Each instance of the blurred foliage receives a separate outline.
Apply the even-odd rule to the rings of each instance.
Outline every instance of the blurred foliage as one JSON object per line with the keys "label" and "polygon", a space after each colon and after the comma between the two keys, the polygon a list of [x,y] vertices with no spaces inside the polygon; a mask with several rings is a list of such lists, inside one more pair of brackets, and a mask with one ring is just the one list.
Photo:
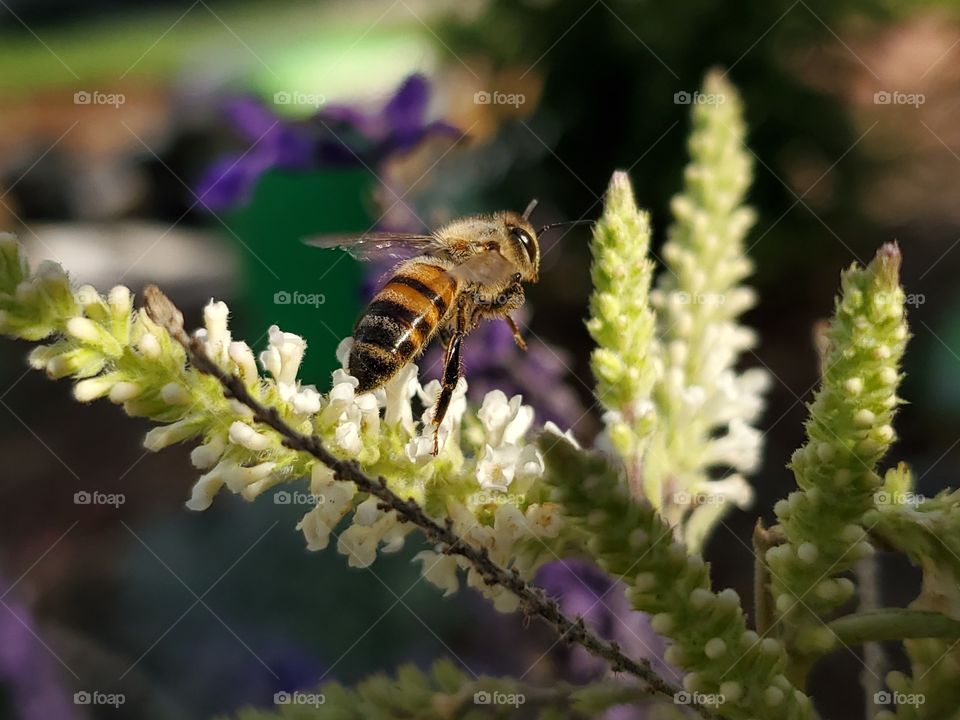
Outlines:
{"label": "blurred foliage", "polygon": [[[762,216],[752,243],[797,200],[784,184],[789,156],[823,157],[828,165],[848,152],[860,134],[837,100],[803,83],[796,64],[813,49],[842,42],[852,26],[886,25],[926,6],[958,9],[955,3],[937,0],[907,4],[883,0],[778,0],[774,2],[718,3],[701,0],[681,3],[633,2],[629,0],[520,2],[495,0],[476,22],[447,24],[443,38],[460,57],[480,55],[501,66],[542,75],[545,83],[540,104],[527,124],[552,150],[513,172],[509,185],[487,188],[491,205],[522,206],[532,187],[572,215],[596,216],[600,195],[611,168],[635,168],[632,175],[639,203],[653,210],[654,227],[664,228],[671,189],[679,186],[688,107],[673,103],[675,92],[694,92],[706,70],[713,66],[728,70],[741,90],[748,111],[749,145],[758,158],[757,181],[751,200]],[[857,180],[872,169],[855,148],[844,160],[844,172],[835,174],[831,205],[818,218],[799,207],[753,250],[766,277],[782,278],[781,272],[811,254],[811,245],[848,256],[824,223],[863,258],[869,258],[877,244],[875,223],[856,208]]]}

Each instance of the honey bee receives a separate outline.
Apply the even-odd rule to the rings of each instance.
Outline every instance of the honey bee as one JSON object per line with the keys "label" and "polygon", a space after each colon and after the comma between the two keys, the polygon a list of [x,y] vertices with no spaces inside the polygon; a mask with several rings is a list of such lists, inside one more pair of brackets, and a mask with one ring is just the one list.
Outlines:
{"label": "honey bee", "polygon": [[367,233],[360,236],[327,236],[306,240],[309,245],[324,248],[341,248],[360,260],[408,257],[397,264],[357,321],[353,331],[354,343],[348,359],[348,372],[359,381],[357,392],[369,392],[382,386],[424,350],[434,337],[440,337],[446,349],[440,391],[433,415],[435,456],[438,451],[440,426],[462,373],[462,343],[465,337],[484,320],[501,319],[508,323],[518,348],[527,349],[519,327],[510,314],[525,304],[524,283],[536,283],[539,277],[540,251],[538,237],[544,230],[568,223],[551,224],[535,232],[529,218],[537,203],[534,199],[522,213],[508,211],[458,218],[431,234]]}

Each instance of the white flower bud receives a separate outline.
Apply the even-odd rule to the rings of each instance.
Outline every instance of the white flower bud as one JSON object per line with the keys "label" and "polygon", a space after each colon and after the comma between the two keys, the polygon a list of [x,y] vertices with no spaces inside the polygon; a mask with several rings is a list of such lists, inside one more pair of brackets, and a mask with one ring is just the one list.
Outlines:
{"label": "white flower bud", "polygon": [[723,702],[735,702],[741,698],[743,693],[743,687],[739,682],[732,681],[721,682],[719,689],[719,693],[723,698]]}
{"label": "white flower bud", "polygon": [[690,594],[690,602],[693,607],[700,609],[704,608],[713,602],[714,596],[709,590],[702,588],[695,588]]}
{"label": "white flower bud", "polygon": [[819,554],[817,547],[813,543],[807,542],[801,543],[797,549],[797,557],[803,562],[807,564],[811,564],[816,561]]}
{"label": "white flower bud", "polygon": [[643,593],[654,589],[657,585],[656,576],[650,572],[637,573],[633,586],[638,592]]}
{"label": "white flower bud", "polygon": [[115,314],[120,315],[130,314],[132,307],[132,298],[129,288],[119,285],[112,288],[108,296],[108,302]]}
{"label": "white flower bud", "polygon": [[143,335],[138,342],[138,347],[141,354],[146,358],[152,360],[159,359],[162,351],[160,344],[156,336],[148,332]]}
{"label": "white flower bud", "polygon": [[685,663],[686,653],[680,645],[676,644],[670,644],[664,652],[664,659],[668,664],[676,666],[683,666]]}
{"label": "white flower bud", "polygon": [[704,647],[704,652],[707,657],[711,659],[717,659],[723,656],[727,650],[727,646],[723,639],[715,637],[707,641]]}
{"label": "white flower bud", "polygon": [[760,644],[760,651],[764,654],[771,656],[777,656],[781,651],[781,644],[777,639],[768,637],[762,640]]}
{"label": "white flower bud", "polygon": [[73,389],[73,394],[76,400],[80,402],[89,402],[101,398],[109,393],[115,382],[115,378],[108,375],[86,379],[81,381],[76,384]]}
{"label": "white flower bud", "polygon": [[656,613],[651,619],[651,628],[657,633],[663,635],[668,634],[673,627],[673,617],[667,613]]}
{"label": "white flower bud", "polygon": [[101,339],[100,331],[96,324],[88,318],[80,317],[69,318],[66,324],[66,329],[69,335],[82,342],[93,344],[99,343]]}
{"label": "white flower bud", "polygon": [[185,418],[173,423],[155,428],[149,431],[144,440],[145,448],[154,452],[193,436],[197,430],[196,421],[192,418]]}
{"label": "white flower bud", "polygon": [[773,707],[782,703],[785,697],[783,690],[776,686],[772,686],[764,689],[764,702],[768,705]]}
{"label": "white flower bud", "polygon": [[257,379],[259,376],[254,355],[247,343],[240,341],[230,342],[228,349],[228,355],[238,368],[241,377],[246,383],[250,383]]}
{"label": "white flower bud", "polygon": [[227,445],[221,435],[215,435],[208,442],[193,449],[190,456],[191,462],[196,468],[204,470],[213,467],[221,457]]}
{"label": "white flower bud", "polygon": [[236,421],[231,424],[229,431],[229,435],[230,441],[236,444],[255,452],[260,452],[269,448],[271,444],[269,439],[250,426],[240,421]]}
{"label": "white flower bud", "polygon": [[354,518],[355,523],[362,526],[371,526],[381,517],[382,513],[378,508],[380,500],[374,496],[370,496],[356,507]]}
{"label": "white flower bud", "polygon": [[189,393],[185,387],[179,383],[172,382],[165,385],[161,388],[160,395],[163,401],[169,405],[180,405],[188,403],[191,399]]}
{"label": "white flower bud", "polygon": [[139,397],[143,390],[139,384],[132,382],[122,381],[116,383],[110,391],[109,396],[110,401],[116,404],[121,404]]}

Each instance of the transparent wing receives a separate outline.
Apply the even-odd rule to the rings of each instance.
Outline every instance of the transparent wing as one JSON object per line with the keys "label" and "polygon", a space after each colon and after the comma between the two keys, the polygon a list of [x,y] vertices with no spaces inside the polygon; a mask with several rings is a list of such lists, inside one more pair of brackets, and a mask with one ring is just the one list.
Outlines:
{"label": "transparent wing", "polygon": [[508,261],[496,250],[489,250],[474,255],[464,262],[448,270],[449,274],[464,282],[498,286],[506,284],[517,274],[516,267]]}
{"label": "transparent wing", "polygon": [[421,254],[440,254],[445,247],[435,235],[386,232],[371,232],[360,235],[325,235],[304,239],[304,243],[313,247],[342,249],[358,260],[369,261],[409,258]]}

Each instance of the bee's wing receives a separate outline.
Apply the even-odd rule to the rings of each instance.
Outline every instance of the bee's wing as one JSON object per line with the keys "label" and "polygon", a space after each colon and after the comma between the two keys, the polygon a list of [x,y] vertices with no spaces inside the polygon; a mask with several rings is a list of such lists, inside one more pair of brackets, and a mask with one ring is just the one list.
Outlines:
{"label": "bee's wing", "polygon": [[304,243],[313,247],[342,249],[358,260],[370,261],[408,258],[420,254],[438,254],[445,248],[440,240],[434,235],[388,232],[371,232],[360,235],[325,235],[304,239]]}
{"label": "bee's wing", "polygon": [[487,250],[474,255],[464,262],[446,271],[454,277],[464,282],[485,285],[501,286],[508,283],[517,272],[516,267],[495,250]]}

